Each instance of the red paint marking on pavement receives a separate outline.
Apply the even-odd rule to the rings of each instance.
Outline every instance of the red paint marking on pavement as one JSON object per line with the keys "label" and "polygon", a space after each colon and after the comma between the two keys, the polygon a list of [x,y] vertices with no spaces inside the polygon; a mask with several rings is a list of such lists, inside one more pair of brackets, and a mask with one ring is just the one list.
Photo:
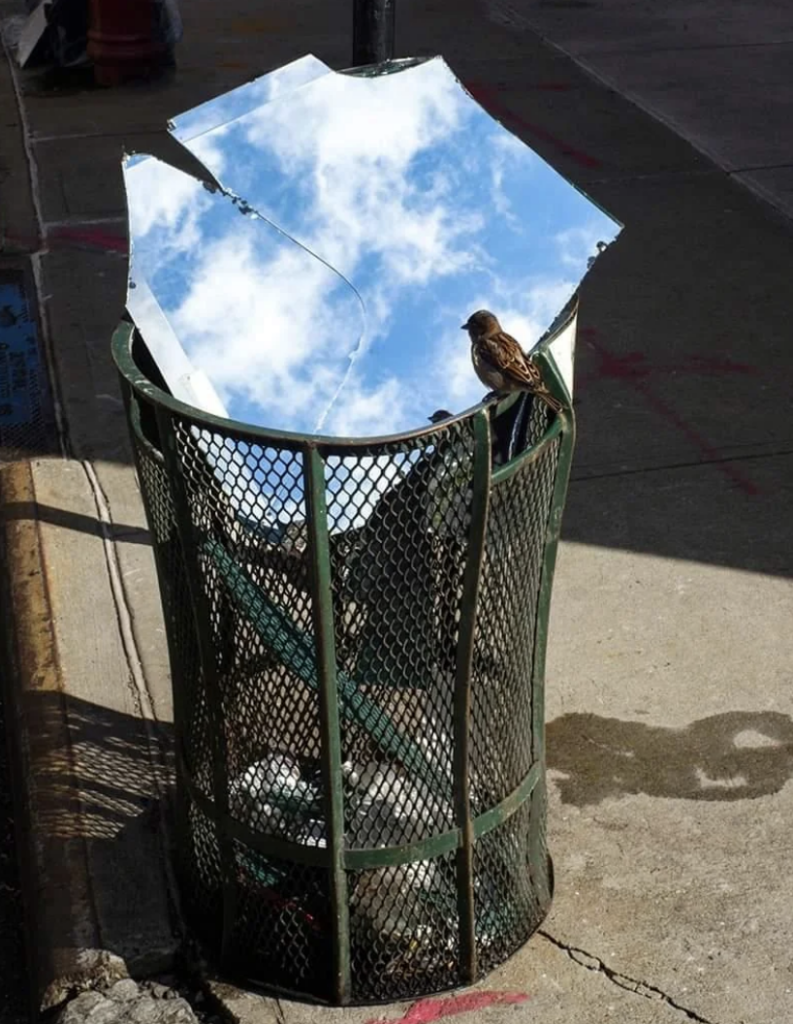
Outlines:
{"label": "red paint marking on pavement", "polygon": [[[0,239],[1,243],[10,242],[16,249],[16,251],[27,252],[37,252],[41,247],[41,241],[40,237],[24,236],[20,236],[13,233],[9,233]],[[0,253],[5,251],[4,246],[0,244]]]}
{"label": "red paint marking on pavement", "polygon": [[96,229],[86,229],[59,227],[50,229],[43,244],[40,237],[25,237],[12,234],[5,235],[5,239],[10,242],[21,252],[36,252],[43,247],[49,250],[61,248],[79,248],[124,253],[128,253],[128,240],[125,236]]}
{"label": "red paint marking on pavement", "polygon": [[[492,991],[480,991],[444,998],[425,998],[414,1003],[403,1017],[394,1019],[391,1024],[427,1024],[455,1015],[477,1011],[496,1004],[507,1005],[522,1003],[530,999],[529,994]],[[373,1018],[365,1024],[381,1024],[383,1018]]]}
{"label": "red paint marking on pavement", "polygon": [[48,240],[55,240],[61,242],[81,244],[108,251],[127,253],[129,248],[128,241],[125,236],[94,228],[80,228],[58,227],[49,231],[47,236]]}
{"label": "red paint marking on pavement", "polygon": [[646,380],[650,370],[639,365],[643,357],[641,353],[632,353],[624,357],[616,356],[597,340],[599,333],[595,328],[587,327],[580,330],[592,350],[597,354],[600,361],[598,377],[622,380],[629,380],[651,408],[670,424],[677,428],[704,457],[710,461],[740,490],[747,495],[756,496],[763,492],[746,475],[731,464],[721,461],[721,456],[698,430],[681,417],[675,409],[651,390]]}
{"label": "red paint marking on pavement", "polygon": [[567,156],[583,167],[591,169],[603,167],[601,161],[578,149],[566,143],[541,127],[525,119],[513,111],[497,97],[498,88],[487,86],[474,82],[466,82],[465,86],[474,98],[492,113],[503,118],[510,119],[541,139],[556,147],[563,155]]}
{"label": "red paint marking on pavement", "polygon": [[[748,364],[736,362],[728,358],[719,358],[693,355],[682,358],[679,362],[665,366],[657,364],[650,366],[644,353],[635,351],[619,355],[609,354],[607,358],[602,358],[599,367],[592,373],[580,375],[579,382],[603,379],[642,379],[654,374],[692,374],[710,376],[724,376],[729,374],[754,375],[758,373],[757,368]],[[579,333],[584,334],[593,329],[583,328]]]}

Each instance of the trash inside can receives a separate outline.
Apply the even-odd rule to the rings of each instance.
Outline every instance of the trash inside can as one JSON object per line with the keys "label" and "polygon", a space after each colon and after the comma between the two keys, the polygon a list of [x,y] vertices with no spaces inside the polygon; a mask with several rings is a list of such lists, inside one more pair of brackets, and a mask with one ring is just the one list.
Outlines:
{"label": "trash inside can", "polygon": [[[507,295],[498,260],[482,248],[486,197],[451,160],[468,132],[486,132],[494,148],[521,146],[466,95],[440,59],[339,75],[306,58],[280,71],[281,88],[255,83],[174,121],[173,132],[204,166],[204,182],[149,157],[126,166],[133,250],[128,310],[113,340],[158,570],[172,670],[178,773],[178,856],[184,904],[191,924],[230,975],[267,989],[344,1004],[408,998],[474,981],[513,953],[538,927],[550,904],[552,879],[545,839],[543,674],[553,567],[574,441],[572,362],[577,302],[568,264],[553,295],[565,307],[531,353],[552,403],[524,391],[483,400],[475,375],[459,387],[460,359],[445,373],[411,386],[417,365],[447,353],[444,318],[455,303],[454,342],[468,353],[458,327],[482,295]],[[367,174],[352,180],[337,133],[321,134],[333,112],[354,110],[383,135]],[[612,223],[532,154],[527,173],[558,188],[559,233],[573,229],[569,211],[585,212],[592,240],[617,234]],[[445,263],[426,262],[428,238],[411,234],[406,219],[443,224],[450,197],[444,177],[454,178],[459,231],[454,251],[437,238]],[[370,220],[391,201],[376,175],[402,183],[400,223]],[[311,339],[280,336],[297,361],[271,338],[289,318],[306,330],[306,309],[313,311]],[[519,210],[513,210],[512,269],[539,239],[521,239]],[[400,93],[406,104],[396,137],[376,117],[386,100],[397,121]],[[263,306],[245,281],[245,268],[273,300]],[[557,245],[578,245],[582,277],[592,252],[571,235]],[[293,125],[280,151],[269,128]],[[235,137],[250,159],[229,159]],[[288,379],[295,390],[291,404],[276,384]],[[371,410],[390,430],[370,431]],[[528,296],[534,279],[516,277]],[[433,118],[409,136],[429,108]]]}

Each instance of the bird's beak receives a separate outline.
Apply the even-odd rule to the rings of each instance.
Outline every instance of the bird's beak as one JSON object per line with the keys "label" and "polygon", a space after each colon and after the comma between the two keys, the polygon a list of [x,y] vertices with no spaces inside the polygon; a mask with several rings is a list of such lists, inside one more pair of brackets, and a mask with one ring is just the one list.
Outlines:
{"label": "bird's beak", "polygon": [[461,325],[461,329],[466,330],[468,329],[468,323],[464,323],[466,324]]}

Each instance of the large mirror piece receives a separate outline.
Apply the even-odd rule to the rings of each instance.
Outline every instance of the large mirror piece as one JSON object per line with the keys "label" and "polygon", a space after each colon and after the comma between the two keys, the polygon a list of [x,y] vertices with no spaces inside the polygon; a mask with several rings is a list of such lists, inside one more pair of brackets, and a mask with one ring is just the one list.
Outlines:
{"label": "large mirror piece", "polygon": [[[204,409],[275,430],[350,437],[380,436],[421,427],[437,408],[459,413],[480,401],[486,391],[472,370],[468,337],[459,327],[478,308],[491,309],[527,351],[534,346],[575,291],[597,253],[615,238],[620,227],[474,101],[441,58],[400,62],[362,73],[335,73],[310,56],[174,119],[173,132],[223,187],[214,193],[188,175],[150,157],[125,168],[132,244],[129,309],[175,394]],[[557,361],[572,390],[572,352],[560,346]]]}

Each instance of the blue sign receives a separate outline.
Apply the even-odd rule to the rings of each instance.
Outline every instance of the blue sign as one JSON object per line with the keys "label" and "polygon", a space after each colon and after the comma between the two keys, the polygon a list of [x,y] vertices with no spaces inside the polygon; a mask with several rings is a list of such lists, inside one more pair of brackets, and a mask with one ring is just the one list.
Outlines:
{"label": "blue sign", "polygon": [[42,370],[37,334],[37,328],[26,299],[20,274],[19,280],[0,280],[0,442],[10,427],[17,433],[20,428],[40,423],[46,383]]}

